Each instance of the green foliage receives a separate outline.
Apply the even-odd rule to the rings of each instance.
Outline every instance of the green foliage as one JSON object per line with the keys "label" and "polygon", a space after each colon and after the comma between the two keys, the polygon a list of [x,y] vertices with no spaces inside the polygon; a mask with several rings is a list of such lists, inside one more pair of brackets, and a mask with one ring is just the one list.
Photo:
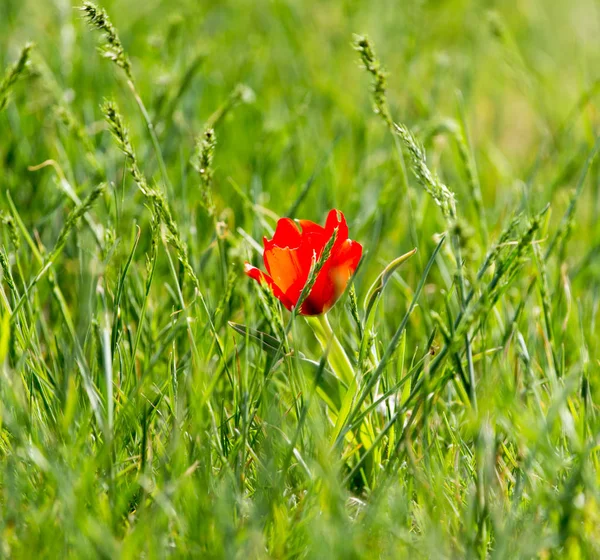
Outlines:
{"label": "green foliage", "polygon": [[5,74],[0,83],[0,112],[5,108],[8,102],[8,97],[11,89],[14,85],[25,72],[30,58],[30,53],[33,45],[29,42],[22,50],[18,59],[14,64],[7,69]]}
{"label": "green foliage", "polygon": [[[592,0],[511,0],[502,3],[450,1],[207,1],[83,3],[4,0],[0,16],[0,556],[19,558],[103,557],[312,558],[597,558],[600,554],[599,432],[600,188],[598,4]],[[345,212],[351,237],[364,245],[364,256],[350,287],[325,319],[286,312],[266,287],[244,277],[244,262],[262,263],[261,238],[271,235],[280,215],[321,221],[333,207]],[[337,230],[320,259],[316,254],[305,298],[335,240]]]}

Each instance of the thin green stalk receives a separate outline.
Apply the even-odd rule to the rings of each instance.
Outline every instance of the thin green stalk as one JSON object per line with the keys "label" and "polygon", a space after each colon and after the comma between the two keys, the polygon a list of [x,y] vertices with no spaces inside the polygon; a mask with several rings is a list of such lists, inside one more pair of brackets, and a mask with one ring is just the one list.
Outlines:
{"label": "thin green stalk", "polygon": [[306,317],[307,322],[312,328],[323,351],[329,350],[328,359],[330,365],[335,374],[345,383],[349,385],[353,384],[355,378],[354,367],[341,344],[333,331],[326,314],[316,316]]}
{"label": "thin green stalk", "polygon": [[169,178],[159,142],[155,129],[149,114],[137,90],[132,78],[127,79],[127,84],[136,102],[148,130],[157,160],[162,178],[169,194],[174,197],[174,190]]}

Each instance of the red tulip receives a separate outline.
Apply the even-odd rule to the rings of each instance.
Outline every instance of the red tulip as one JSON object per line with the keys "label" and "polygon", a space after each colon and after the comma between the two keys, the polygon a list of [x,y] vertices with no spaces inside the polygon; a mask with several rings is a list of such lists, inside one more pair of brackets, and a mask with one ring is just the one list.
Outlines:
{"label": "red tulip", "polygon": [[246,262],[245,271],[248,276],[269,286],[276,297],[290,310],[297,305],[301,293],[307,281],[314,258],[319,259],[325,246],[338,227],[338,233],[330,255],[317,276],[315,283],[300,309],[302,315],[317,315],[327,312],[336,302],[345,290],[350,278],[358,266],[362,253],[362,247],[358,242],[348,239],[348,228],[343,214],[335,210],[330,210],[324,227],[308,220],[298,220],[300,227],[290,218],[279,218],[274,236],[271,240],[263,238],[264,248],[263,259],[268,275]]}

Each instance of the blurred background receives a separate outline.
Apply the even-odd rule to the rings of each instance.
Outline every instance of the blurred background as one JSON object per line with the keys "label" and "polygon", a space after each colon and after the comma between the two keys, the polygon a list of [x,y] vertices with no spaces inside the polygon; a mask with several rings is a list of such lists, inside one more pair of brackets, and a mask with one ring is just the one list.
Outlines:
{"label": "blurred background", "polygon": [[[132,2],[107,0],[104,4],[130,56],[137,85],[155,123],[174,186],[174,205],[186,205],[194,195],[184,170],[197,133],[239,83],[247,84],[250,103],[233,111],[219,129],[216,159],[219,208],[231,208],[239,222],[242,203],[231,182],[279,215],[285,212],[311,176],[317,176],[298,212],[317,220],[333,205],[341,206],[360,224],[366,224],[375,209],[398,216],[405,202],[393,185],[399,182],[396,164],[389,156],[389,137],[372,113],[367,76],[359,68],[358,58],[351,45],[354,32],[369,34],[389,75],[389,97],[394,118],[418,130],[436,125],[440,118],[459,116],[459,91],[480,172],[485,207],[492,225],[517,206],[545,203],[572,180],[569,171],[598,119],[594,95],[599,60],[600,8],[595,0],[433,1],[244,1],[156,1]],[[81,118],[99,146],[109,142],[98,108],[105,97],[119,100],[138,144],[145,128],[113,65],[96,54],[99,37],[85,28],[76,4],[65,0],[0,0],[0,60],[6,67],[26,41],[36,42],[34,58],[47,67],[48,76],[20,83],[16,95],[25,100],[19,111],[9,110],[0,125],[2,136],[0,147],[3,187],[11,189],[36,222],[42,215],[50,220],[60,194],[52,185],[52,172],[23,173],[23,167],[61,156],[66,147],[56,143],[54,106],[57,95]],[[452,149],[441,136],[432,156],[443,161],[443,177],[456,193],[464,214],[473,211],[452,164]],[[70,170],[79,186],[88,180],[83,163],[73,161]],[[572,111],[587,92],[590,98],[574,120]],[[143,163],[150,176],[157,165],[149,152]],[[550,155],[557,142],[570,142],[569,149]],[[397,239],[387,241],[399,244],[406,230],[394,224]],[[565,176],[556,176],[556,157],[560,159]],[[393,193],[390,205],[382,204],[381,194]],[[575,130],[557,137],[565,123]],[[588,210],[598,211],[597,201]]]}

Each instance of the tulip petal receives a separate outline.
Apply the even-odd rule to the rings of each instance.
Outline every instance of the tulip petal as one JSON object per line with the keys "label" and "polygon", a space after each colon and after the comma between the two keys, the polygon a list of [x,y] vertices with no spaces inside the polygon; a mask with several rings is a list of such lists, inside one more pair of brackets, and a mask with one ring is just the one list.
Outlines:
{"label": "tulip petal", "polygon": [[302,240],[300,248],[303,249],[303,252],[307,252],[312,263],[313,252],[318,259],[319,258],[326,244],[329,240],[333,232],[328,233],[323,226],[321,226],[309,220],[298,220],[302,228]]}
{"label": "tulip petal", "polygon": [[333,265],[335,268],[344,267],[348,269],[353,273],[356,269],[361,259],[363,249],[361,244],[355,241],[348,239],[346,239],[341,245],[337,251],[332,255]]}
{"label": "tulip petal", "polygon": [[302,306],[302,313],[308,315],[316,315],[328,311],[336,302],[346,289],[349,280],[359,264],[362,253],[362,246],[357,242],[346,239],[332,255],[325,264],[318,276],[312,290]]}
{"label": "tulip petal", "polygon": [[[263,259],[267,271],[273,276],[273,272],[270,267],[273,260],[267,257],[276,249],[297,249],[300,245],[302,241],[301,233],[294,221],[289,218],[282,218],[278,220],[275,232],[273,237],[270,241],[265,237],[263,241],[264,248]],[[287,259],[284,258],[284,265],[287,264]],[[282,288],[284,292],[286,288]],[[274,252],[279,253],[279,251]],[[279,272],[281,273],[282,269]]]}
{"label": "tulip petal", "polygon": [[294,221],[289,218],[282,218],[278,220],[275,232],[271,240],[264,239],[265,250],[275,246],[283,248],[298,248],[302,239],[300,230]]}
{"label": "tulip petal", "polygon": [[264,273],[259,269],[245,262],[245,273],[251,278],[261,283],[263,283],[269,286],[276,298],[280,300],[283,305],[289,310],[291,310],[293,306],[292,302],[287,297],[275,283],[271,277]]}
{"label": "tulip petal", "polygon": [[336,209],[332,209],[329,213],[327,217],[325,228],[327,239],[331,237],[335,228],[338,227],[338,232],[336,240],[336,245],[339,245],[348,239],[348,228],[344,214]]}
{"label": "tulip petal", "polygon": [[311,263],[311,257],[305,246],[298,249],[283,248],[274,246],[269,249],[265,249],[264,254],[264,259],[265,265],[275,283],[283,293],[285,293],[289,300],[295,303],[307,279]]}
{"label": "tulip petal", "polygon": [[302,236],[311,235],[320,235],[325,236],[325,228],[322,226],[310,220],[298,220],[302,230]]}

